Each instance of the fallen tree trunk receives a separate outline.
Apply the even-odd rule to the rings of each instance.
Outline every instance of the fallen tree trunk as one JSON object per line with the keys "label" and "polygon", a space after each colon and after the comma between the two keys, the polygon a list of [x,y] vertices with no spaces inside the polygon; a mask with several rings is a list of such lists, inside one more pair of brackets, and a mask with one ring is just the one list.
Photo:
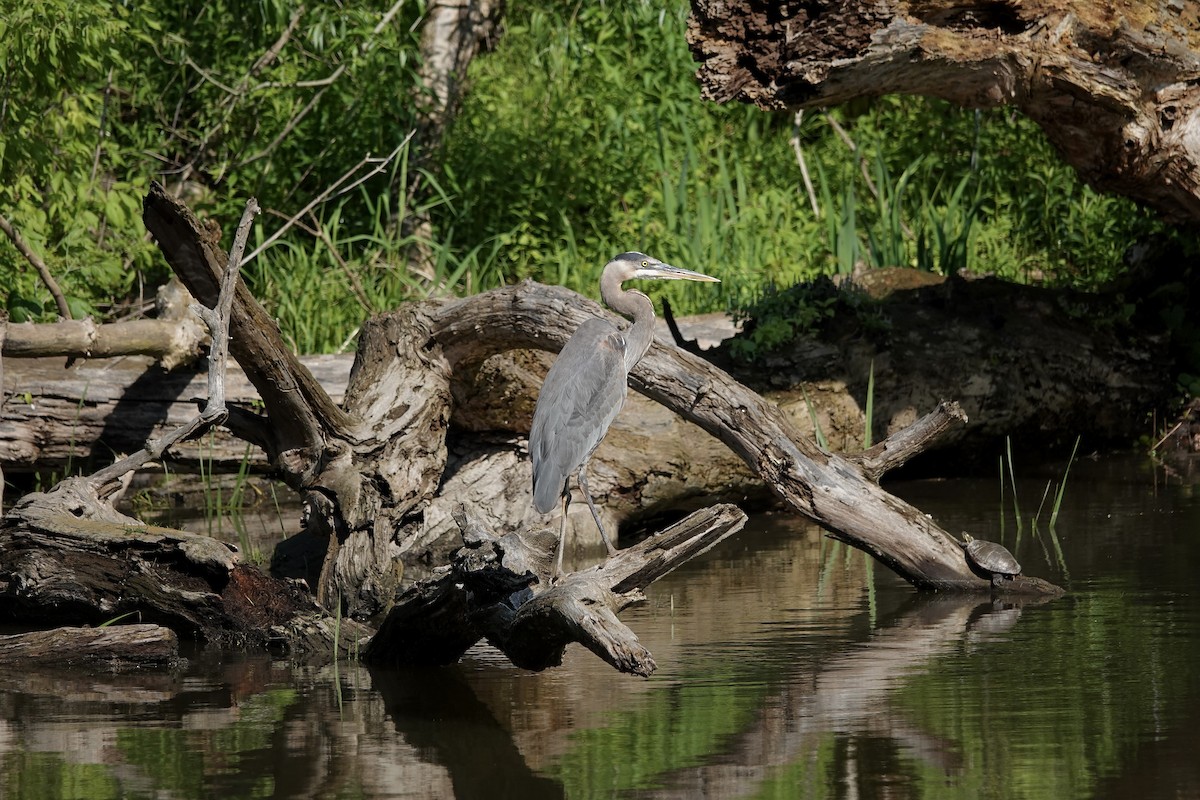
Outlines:
{"label": "fallen tree trunk", "polygon": [[[834,302],[834,317],[808,338],[762,356],[752,365],[730,364],[748,385],[779,406],[802,437],[814,437],[813,416],[834,451],[854,451],[863,440],[868,377],[873,377],[873,440],[898,432],[944,397],[956,396],[969,421],[930,441],[925,464],[991,463],[1007,439],[1027,464],[1034,457],[1063,457],[1078,435],[1086,449],[1126,443],[1144,434],[1145,420],[1174,397],[1174,373],[1160,335],[1122,322],[1118,299],[994,281],[952,279],[872,300],[867,311],[874,325],[859,323],[864,300],[830,284],[796,287]],[[9,472],[106,463],[113,453],[130,452],[188,419],[206,395],[204,374],[188,370],[162,371],[148,358],[129,357],[107,360],[9,359],[0,429],[0,462]],[[592,489],[611,528],[727,498],[761,506],[769,497],[760,479],[712,436],[660,405],[634,393],[593,459]],[[487,357],[476,367],[454,368],[449,387],[453,403],[446,440],[453,487],[442,484],[434,497],[440,508],[421,539],[443,537],[449,548],[458,546],[448,511],[463,491],[515,508],[495,519],[518,519],[527,501],[501,478],[523,458],[520,440],[527,434],[534,401],[551,358],[545,351],[509,350]],[[200,441],[182,443],[170,452],[169,471],[266,472],[271,466],[265,453],[220,427]],[[299,360],[335,403],[342,403],[353,356],[305,356]],[[226,382],[230,403],[248,409],[262,401],[239,368],[231,366]],[[593,537],[595,528],[583,506],[578,506],[579,531]],[[723,347],[705,353],[707,361],[730,363]],[[1139,319],[1156,318],[1154,308],[1139,311]]]}
{"label": "fallen tree trunk", "polygon": [[[956,541],[930,521],[927,516],[879,488],[875,482],[885,469],[894,468],[930,444],[929,436],[907,436],[900,433],[873,448],[886,462],[869,470],[858,460],[824,452],[810,439],[799,434],[779,408],[737,382],[721,370],[691,354],[656,342],[630,374],[629,385],[709,432],[742,458],[788,506],[827,529],[832,535],[868,552],[917,587],[932,589],[984,590],[984,581],[971,572]],[[594,303],[567,291],[526,282],[448,304],[434,311],[428,328],[451,364],[477,363],[497,349],[538,347],[559,348],[585,318],[607,314]],[[944,404],[930,414],[954,417],[958,423],[965,421],[957,406]],[[929,435],[946,430],[947,426],[919,420],[916,424]]]}
{"label": "fallen tree trunk", "polygon": [[857,98],[893,93],[935,96],[968,107],[1013,105],[1039,124],[1064,158],[1091,186],[1140,199],[1173,221],[1200,220],[1200,94],[1195,55],[1200,48],[1200,14],[1195,3],[1120,3],[1115,0],[1041,0],[1018,3],[942,0],[917,3],[872,0],[784,5],[760,2],[735,3],[693,0],[688,39],[700,66],[698,76],[704,96],[719,103],[737,99],[769,109],[826,107]]}
{"label": "fallen tree trunk", "polygon": [[60,666],[68,664],[92,663],[111,668],[132,668],[170,665],[178,660],[178,638],[170,628],[152,624],[129,624],[109,627],[89,628],[69,627],[19,634],[0,636],[0,664],[25,668],[35,665],[44,666]]}
{"label": "fallen tree trunk", "polygon": [[[0,417],[0,463],[11,472],[109,464],[116,454],[130,453],[191,419],[207,399],[207,374],[203,366],[166,370],[156,358],[134,356],[109,359],[81,358],[68,365],[62,358],[7,358],[5,364],[3,413]],[[259,472],[270,467],[262,450],[231,434],[227,428],[218,428],[202,440],[183,441],[168,454],[172,468],[196,471],[203,462],[206,472],[237,472],[245,462]],[[302,361],[334,401],[341,402],[353,356],[307,356]],[[249,409],[261,403],[257,392],[239,367],[231,365],[225,380],[229,403]]]}
{"label": "fallen tree trunk", "polygon": [[[256,203],[249,203],[229,260],[209,229],[157,186],[146,199],[146,220],[171,264],[202,305],[197,309],[212,332],[208,396],[198,416],[111,466],[19,501],[0,527],[0,603],[12,612],[51,611],[85,617],[134,611],[194,636],[217,641],[285,644],[347,653],[362,641],[366,628],[338,626],[329,609],[357,618],[392,611],[368,652],[391,662],[416,647],[447,657],[485,635],[519,664],[536,669],[557,663],[567,642],[579,640],[619,669],[647,675],[654,662],[615,615],[656,578],[735,531],[745,519],[734,508],[713,508],[543,592],[553,534],[494,536],[485,530],[529,527],[511,519],[500,525],[458,523],[468,545],[447,578],[425,584],[393,610],[402,555],[415,553],[445,498],[471,463],[453,464],[446,441],[454,373],[469,372],[497,353],[516,349],[560,349],[582,320],[605,312],[573,292],[526,283],[453,302],[415,304],[365,322],[342,408],[289,350],[253,298],[237,282],[237,267]],[[993,591],[990,582],[972,572],[957,542],[918,511],[880,489],[875,481],[964,417],[955,404],[944,404],[908,429],[853,457],[836,457],[798,434],[778,408],[695,355],[656,342],[630,375],[630,386],[687,418],[726,444],[769,484],[783,501],[839,538],[869,552],[919,588]],[[221,423],[263,448],[274,468],[305,497],[308,527],[292,541],[316,543],[315,607],[297,583],[269,577],[238,563],[230,549],[210,539],[143,525],[114,511],[108,502],[126,474]],[[234,351],[262,399],[265,416],[228,408],[224,381],[226,345]],[[523,502],[500,504],[500,513],[528,515],[529,465],[518,442],[508,445],[512,465],[494,485]],[[1005,580],[1003,591],[1052,594],[1060,590],[1035,578]],[[487,498],[471,497],[478,507],[497,513]]]}
{"label": "fallen tree trunk", "polygon": [[2,356],[13,358],[33,358],[41,356],[64,356],[74,358],[106,358],[125,355],[152,355],[164,369],[169,370],[178,364],[189,363],[199,357],[201,345],[205,343],[207,336],[202,324],[193,316],[185,315],[176,319],[149,319],[99,324],[90,319],[43,324],[24,323],[9,324],[2,350]]}

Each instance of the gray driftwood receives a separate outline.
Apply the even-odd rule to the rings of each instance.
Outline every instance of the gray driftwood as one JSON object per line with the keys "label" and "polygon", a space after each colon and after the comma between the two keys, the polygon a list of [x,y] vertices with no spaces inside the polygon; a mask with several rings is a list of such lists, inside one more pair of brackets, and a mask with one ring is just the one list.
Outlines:
{"label": "gray driftwood", "polygon": [[19,634],[0,636],[0,663],[12,667],[25,668],[35,665],[41,667],[85,663],[94,663],[110,668],[158,666],[170,665],[178,660],[178,637],[169,627],[153,624],[128,624],[93,628],[65,627]]}
{"label": "gray driftwood", "polygon": [[167,370],[178,364],[189,363],[199,357],[201,346],[206,343],[207,332],[201,322],[194,315],[174,319],[160,318],[101,324],[90,319],[61,321],[49,324],[9,324],[2,350],[4,357],[29,358],[44,356],[60,356],[90,358],[104,358],[126,355],[151,355]]}
{"label": "gray driftwood", "polygon": [[569,574],[556,584],[550,584],[557,535],[547,530],[496,535],[461,510],[455,515],[464,541],[444,576],[419,584],[404,594],[386,618],[363,655],[369,661],[397,665],[452,663],[479,640],[485,639],[518,665],[535,671],[560,664],[567,644],[578,642],[620,671],[647,676],[657,668],[651,655],[616,615],[628,605],[641,601],[649,584],[743,528],[746,516],[734,506],[726,505],[698,511],[676,524],[624,550],[597,566]]}
{"label": "gray driftwood", "polygon": [[[343,405],[338,405],[285,345],[274,326],[235,276],[252,214],[249,207],[228,257],[212,227],[201,226],[184,207],[155,187],[146,199],[145,220],[174,270],[201,304],[194,307],[212,331],[208,396],[196,417],[107,468],[22,499],[0,526],[0,596],[10,611],[53,610],[90,620],[134,610],[188,634],[219,641],[271,642],[354,651],[367,629],[336,621],[321,609],[340,610],[354,618],[392,611],[367,653],[385,661],[444,660],[485,636],[523,667],[540,668],[557,663],[567,642],[580,641],[619,669],[645,675],[654,661],[615,616],[652,581],[741,527],[743,515],[729,506],[704,511],[593,569],[575,573],[544,592],[552,533],[494,536],[488,530],[539,527],[456,518],[466,544],[446,577],[423,583],[393,609],[404,560],[425,546],[430,517],[455,517],[455,509],[439,511],[436,497],[454,496],[455,479],[476,466],[453,458],[447,444],[453,374],[470,372],[497,353],[518,349],[558,350],[583,319],[606,312],[572,292],[526,283],[453,302],[413,304],[365,322]],[[991,584],[971,572],[958,544],[923,514],[878,488],[877,476],[915,453],[962,416],[954,404],[941,404],[928,418],[856,459],[827,454],[795,430],[778,408],[693,354],[657,342],[631,375],[630,386],[686,418],[728,446],[788,504],[838,537],[871,553],[918,587],[987,591]],[[272,467],[305,497],[307,526],[293,541],[316,545],[315,606],[299,583],[272,578],[239,563],[230,549],[212,540],[145,525],[115,512],[108,503],[128,473],[220,423],[264,449]],[[261,396],[264,414],[231,408],[225,402],[226,343]],[[528,503],[528,468],[519,439],[499,446],[514,467],[503,472],[504,494],[526,501],[503,504],[503,514]],[[463,493],[462,500],[489,510],[489,499]]]}
{"label": "gray driftwood", "polygon": [[[608,313],[573,292],[527,282],[452,302],[413,304],[365,322],[343,409],[337,407],[287,348],[248,292],[240,291],[231,319],[232,349],[263,398],[266,414],[257,439],[286,480],[304,493],[309,508],[307,536],[327,544],[317,599],[328,607],[338,597],[353,616],[368,615],[386,610],[399,583],[397,558],[429,545],[425,519],[438,512],[432,504],[438,486],[452,484],[446,436],[452,402],[451,375],[472,369],[497,352],[518,349],[559,350],[583,319]],[[630,386],[706,430],[739,455],[790,507],[828,529],[831,534],[869,552],[919,588],[985,590],[990,586],[970,570],[956,541],[918,510],[883,491],[868,472],[851,460],[824,452],[798,432],[777,407],[696,356],[657,342],[631,375]],[[146,200],[146,221],[178,276],[196,297],[208,303],[227,259],[215,236],[165,193],[154,189]],[[509,492],[527,492],[527,467],[516,442],[510,448]],[[894,460],[929,444],[927,438],[912,437],[891,452]],[[468,498],[482,510],[491,498]]]}

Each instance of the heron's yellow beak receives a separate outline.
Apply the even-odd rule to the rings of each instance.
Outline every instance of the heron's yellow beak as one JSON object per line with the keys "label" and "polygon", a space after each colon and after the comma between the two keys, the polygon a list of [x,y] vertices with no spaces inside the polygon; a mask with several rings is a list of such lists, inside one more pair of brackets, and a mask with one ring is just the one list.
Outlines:
{"label": "heron's yellow beak", "polygon": [[677,279],[707,282],[721,282],[717,278],[697,272],[662,263],[659,263],[639,268],[634,272],[633,279]]}

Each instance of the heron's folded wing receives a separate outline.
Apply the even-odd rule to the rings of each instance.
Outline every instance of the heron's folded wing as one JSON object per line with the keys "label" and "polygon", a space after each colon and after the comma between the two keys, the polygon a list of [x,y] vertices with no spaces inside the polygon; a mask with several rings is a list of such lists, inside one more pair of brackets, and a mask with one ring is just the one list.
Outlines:
{"label": "heron's folded wing", "polygon": [[550,511],[562,495],[566,481],[583,463],[599,443],[622,406],[626,392],[626,376],[624,364],[625,340],[621,332],[604,320],[592,319],[584,323],[569,340],[548,372],[536,405],[530,436],[535,507],[542,513]]}

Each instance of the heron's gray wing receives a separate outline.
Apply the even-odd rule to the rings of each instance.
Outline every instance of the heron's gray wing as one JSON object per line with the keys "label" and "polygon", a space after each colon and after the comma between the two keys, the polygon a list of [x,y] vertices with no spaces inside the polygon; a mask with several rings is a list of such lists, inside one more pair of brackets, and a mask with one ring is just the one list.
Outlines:
{"label": "heron's gray wing", "polygon": [[626,375],[624,363],[625,338],[610,322],[596,318],[585,321],[568,341],[549,371],[538,397],[530,434],[530,448],[533,466],[534,505],[542,514],[550,511],[562,496],[567,479],[577,470],[599,443],[622,406],[626,392]]}

